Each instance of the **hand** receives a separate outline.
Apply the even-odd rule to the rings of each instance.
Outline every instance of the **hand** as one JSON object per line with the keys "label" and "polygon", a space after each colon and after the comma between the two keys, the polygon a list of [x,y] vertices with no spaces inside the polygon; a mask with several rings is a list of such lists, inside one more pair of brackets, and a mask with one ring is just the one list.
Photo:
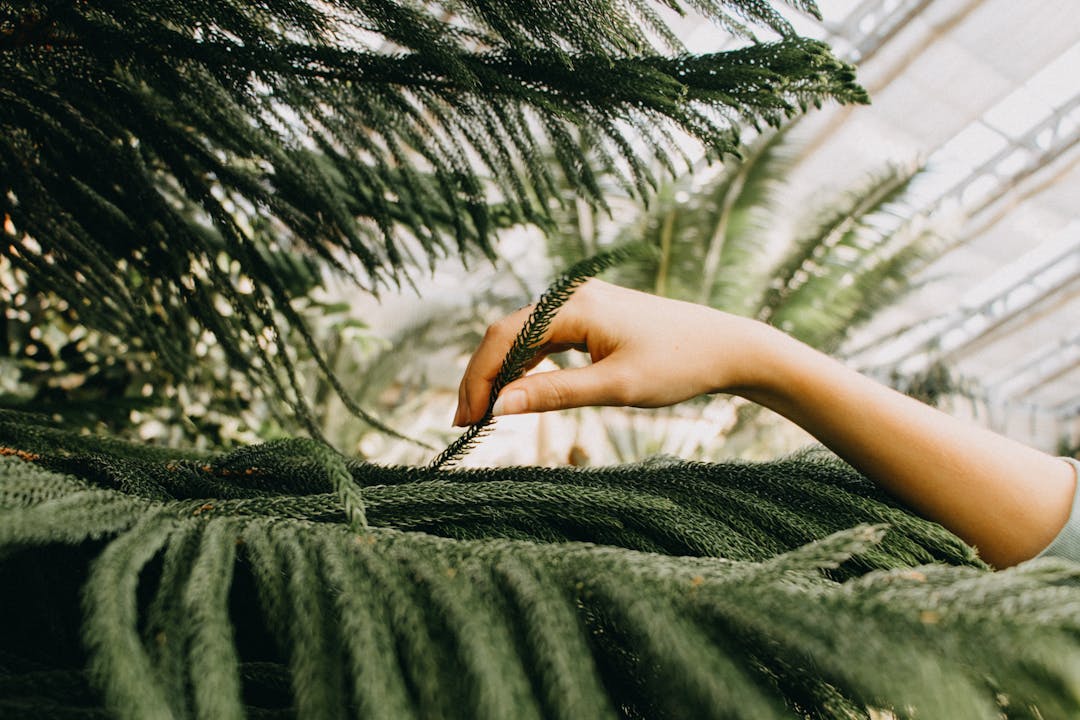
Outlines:
{"label": "hand", "polygon": [[[595,405],[657,407],[669,405],[706,393],[722,391],[734,392],[753,385],[761,368],[756,354],[770,333],[777,333],[763,324],[701,306],[642,293],[592,279],[583,284],[559,310],[530,369],[549,354],[575,349],[589,353],[593,364],[585,367],[532,374],[510,383],[501,391],[494,410],[496,415],[536,412]],[[460,384],[454,425],[468,425],[479,421],[486,410],[492,383],[513,340],[533,309],[528,306],[491,325],[471,359]]]}

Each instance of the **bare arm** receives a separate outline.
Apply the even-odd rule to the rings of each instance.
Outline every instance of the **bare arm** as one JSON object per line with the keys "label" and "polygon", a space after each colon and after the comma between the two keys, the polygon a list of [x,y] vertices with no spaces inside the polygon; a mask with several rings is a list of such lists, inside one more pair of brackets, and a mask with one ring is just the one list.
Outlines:
{"label": "bare arm", "polygon": [[773,381],[762,384],[744,395],[794,421],[880,486],[924,516],[937,521],[979,549],[981,556],[995,567],[1007,567],[1035,556],[1048,545],[1068,520],[1075,484],[1074,469],[1062,460],[953,417],[884,386],[787,337],[771,337],[776,346],[768,355]]}
{"label": "bare arm", "polygon": [[[1064,461],[952,417],[875,382],[766,325],[696,305],[655,297],[593,280],[583,285],[556,317],[543,354],[575,348],[589,351],[594,364],[584,368],[533,374],[508,385],[500,396],[497,415],[595,405],[666,406],[710,391],[737,394],[769,408],[794,421],[876,483],[926,517],[941,523],[979,549],[981,556],[996,567],[1007,567],[1034,556],[1049,544],[1068,520],[1076,481],[1073,468]],[[456,424],[471,424],[483,414],[490,385],[504,354],[529,311],[525,308],[493,326],[473,356],[460,387]]]}

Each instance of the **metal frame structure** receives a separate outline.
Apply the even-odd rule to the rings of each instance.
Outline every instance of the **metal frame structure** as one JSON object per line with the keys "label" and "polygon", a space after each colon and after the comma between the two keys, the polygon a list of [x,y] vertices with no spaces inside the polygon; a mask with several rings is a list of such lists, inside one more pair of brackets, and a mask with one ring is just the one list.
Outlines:
{"label": "metal frame structure", "polygon": [[[1059,316],[1080,297],[1080,226],[1080,221],[1067,226],[1058,251],[1036,263],[1017,263],[1017,274],[987,298],[927,317],[904,328],[886,329],[870,340],[863,338],[853,357],[857,361],[873,356],[909,372],[917,372],[940,360],[951,366],[961,366],[969,357],[994,351],[996,343],[1010,343],[1010,338],[1033,323],[1051,318],[1062,327],[1062,336],[1053,343],[1018,354],[1011,345],[1008,361],[978,380],[988,403],[1037,411],[1059,419],[1062,427],[1080,415],[1080,394],[1075,393],[1075,380],[1062,386],[1065,399],[1043,405],[1028,400],[1035,391],[1052,398],[1054,384],[1074,377],[1080,365],[1080,318]],[[1018,137],[1010,135],[984,120],[985,113],[972,118],[968,126],[979,123],[1005,140],[1001,148],[927,203],[916,216],[961,214],[968,219],[961,234],[945,252],[959,252],[1000,223],[1015,207],[1038,200],[1039,196],[1080,164],[1080,96],[1078,92]],[[929,0],[863,0],[840,21],[823,23],[823,36],[848,60],[866,64],[910,23],[928,10],[941,11],[946,23],[916,40],[918,53],[953,28],[967,21],[980,2],[946,5]],[[810,142],[807,156],[815,152],[829,136],[839,133],[851,114],[847,110]],[[908,54],[885,73],[886,83],[908,71],[914,54]],[[923,269],[932,274],[933,264]]]}

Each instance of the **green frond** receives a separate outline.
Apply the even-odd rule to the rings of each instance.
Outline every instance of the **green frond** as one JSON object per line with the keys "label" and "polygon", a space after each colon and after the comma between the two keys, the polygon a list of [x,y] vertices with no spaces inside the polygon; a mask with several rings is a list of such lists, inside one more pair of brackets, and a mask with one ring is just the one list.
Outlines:
{"label": "green frond", "polygon": [[91,670],[99,686],[103,687],[110,711],[123,718],[175,718],[165,691],[154,672],[148,655],[137,630],[138,612],[136,591],[140,572],[168,540],[174,529],[175,522],[158,513],[149,513],[131,530],[110,543],[94,562],[85,586],[83,602],[87,619],[84,629],[84,639],[92,655]]}
{"label": "green frond", "polygon": [[244,550],[243,555],[255,587],[259,610],[279,656],[288,657],[291,619],[284,561],[280,556],[274,539],[275,518],[245,523],[241,537]]}
{"label": "green frond", "polygon": [[796,155],[785,128],[758,137],[744,152],[742,161],[726,163],[728,169],[720,179],[725,184],[714,183],[693,196],[691,202],[696,212],[713,212],[713,219],[708,225],[693,223],[699,227],[710,227],[708,250],[703,258],[704,273],[697,296],[687,298],[738,314],[751,314],[753,298],[768,279],[769,240],[775,235],[777,213],[782,212],[778,198]]}
{"label": "green frond", "polygon": [[6,552],[49,539],[58,543],[76,544],[111,535],[140,521],[143,509],[121,494],[85,491],[70,493],[27,507],[17,507],[0,511],[0,552]]}
{"label": "green frond", "polygon": [[[454,471],[348,463],[350,473],[365,487],[370,531],[354,533],[327,477],[326,458],[308,443],[279,443],[210,459],[210,471],[259,470],[228,475],[260,492],[234,500],[181,496],[165,501],[124,493],[142,519],[100,537],[89,530],[87,518],[68,518],[82,527],[19,538],[22,555],[0,558],[0,569],[17,580],[0,591],[0,607],[42,603],[83,630],[92,677],[100,695],[85,690],[79,674],[54,675],[61,710],[107,706],[121,716],[291,712],[303,718],[366,711],[391,717],[635,716],[766,717],[866,718],[871,709],[908,717],[990,717],[1070,716],[1080,709],[1080,585],[1076,564],[1045,559],[1002,572],[989,572],[969,548],[939,526],[909,514],[842,463],[818,453],[765,464],[658,462],[598,469],[542,468]],[[28,500],[30,513],[69,498],[118,495],[91,456],[57,445],[52,456],[65,458],[75,476],[51,475],[48,494]],[[23,708],[50,686],[23,659],[30,650],[25,633],[8,633],[0,673],[0,709]],[[151,463],[112,449],[107,467],[116,474],[169,475],[173,462]],[[72,597],[47,591],[88,561],[83,622]],[[87,539],[46,564],[23,562],[77,534]],[[615,542],[647,537],[660,552],[643,552]],[[542,540],[542,527],[586,542]],[[22,581],[27,572],[45,573],[41,584]],[[0,473],[0,490],[20,478]],[[49,465],[50,457],[8,462]],[[604,522],[589,524],[589,505]]]}
{"label": "green frond", "polygon": [[718,170],[687,173],[663,185],[640,217],[620,223],[620,236],[658,247],[656,258],[620,272],[617,280],[634,287],[647,288],[664,295],[691,301],[742,314],[752,312],[753,297],[767,280],[768,241],[774,231],[776,195],[793,158],[784,130],[767,133],[742,150],[740,159],[728,159]]}
{"label": "green frond", "polygon": [[306,540],[297,527],[279,527],[272,537],[285,574],[285,611],[288,617],[288,658],[297,713],[305,717],[340,717],[345,713],[346,697],[342,667],[343,651],[339,635],[331,630],[333,620],[327,594],[321,590],[323,584],[314,545]]}
{"label": "green frond", "polygon": [[383,605],[397,651],[401,680],[408,688],[414,711],[417,715],[452,717],[456,714],[467,714],[458,672],[449,638],[441,629],[412,576],[407,572],[405,562],[410,558],[407,550],[404,555],[388,533],[375,532],[367,536],[363,543],[354,542],[350,551],[356,557],[374,595]]}
{"label": "green frond", "polygon": [[368,526],[362,489],[356,483],[348,469],[345,458],[332,448],[315,440],[297,438],[278,442],[277,451],[292,455],[312,458],[317,466],[325,468],[330,485],[336,492],[351,527],[358,532],[366,530]]}
{"label": "green frond", "polygon": [[601,720],[613,720],[617,715],[603,689],[602,681],[586,639],[585,631],[571,596],[558,589],[555,577],[532,559],[505,556],[492,566],[496,581],[506,595],[510,616],[520,629],[518,644],[545,716],[567,720],[586,717]]}
{"label": "green frond", "polygon": [[[23,289],[53,301],[84,325],[120,339],[179,383],[192,377],[194,349],[209,331],[230,363],[318,438],[289,348],[291,338],[306,350],[352,413],[385,432],[393,431],[353,402],[338,382],[303,316],[290,303],[320,282],[323,270],[349,276],[368,291],[403,282],[417,264],[475,250],[490,254],[492,232],[513,222],[549,223],[559,175],[592,204],[604,206],[601,176],[613,173],[637,193],[648,194],[656,182],[651,165],[674,169],[680,152],[668,138],[674,129],[684,130],[716,156],[736,151],[738,123],[777,124],[809,100],[866,101],[849,68],[833,58],[822,44],[797,37],[772,3],[758,1],[646,3],[642,0],[568,3],[556,13],[537,2],[456,2],[440,8],[372,0],[360,2],[176,3],[152,0],[134,5],[93,6],[33,2],[18,10],[0,8],[0,222],[5,236],[0,251]],[[751,38],[754,26],[780,34],[781,40],[708,55],[658,55],[651,39],[672,37],[652,6],[697,12],[731,31]],[[553,167],[543,161],[550,148],[558,161]],[[590,158],[581,141],[598,147]]]}
{"label": "green frond", "polygon": [[[160,577],[153,597],[147,606],[142,641],[154,667],[156,679],[163,689],[167,700],[178,716],[190,715],[190,705],[187,690],[190,679],[188,674],[189,662],[188,648],[190,631],[186,628],[189,618],[185,594],[202,541],[203,523],[189,523],[178,527],[164,550]],[[231,627],[225,630],[231,638]],[[225,571],[231,573],[233,568],[229,567]]]}
{"label": "green frond", "polygon": [[353,548],[320,536],[321,545],[319,549],[324,565],[326,579],[336,602],[336,615],[341,621],[341,640],[348,658],[348,675],[352,680],[352,703],[360,716],[386,720],[416,717],[405,679],[397,669],[399,660],[390,624],[390,616],[380,596],[369,591],[374,582],[353,556]]}
{"label": "green frond", "polygon": [[[21,508],[29,508],[70,494],[73,485],[83,485],[77,478],[60,475],[33,464],[22,461],[18,456],[13,454],[0,456],[0,511],[17,510]],[[90,485],[84,485],[87,490]]]}
{"label": "green frond", "polygon": [[[774,269],[770,285],[763,295],[757,313],[758,317],[783,327],[778,319],[782,312],[793,312],[792,307],[808,307],[825,313],[821,301],[815,305],[809,302],[799,303],[794,300],[801,291],[811,295],[816,288],[801,289],[820,277],[826,277],[827,281],[818,286],[836,291],[842,288],[841,277],[860,264],[873,257],[876,247],[888,239],[875,232],[867,221],[900,198],[918,172],[920,168],[895,166],[868,179],[863,186],[847,192],[818,212],[818,219],[807,222],[808,228]],[[795,328],[795,321],[789,321],[790,326]]]}
{"label": "green frond", "polygon": [[[609,578],[597,577],[589,586],[595,593],[593,609],[601,619],[604,634],[611,633],[635,649],[634,666],[624,670],[629,676],[624,680],[636,686],[632,691],[640,694],[637,708],[644,716],[685,717],[717,716],[716,707],[728,706],[755,718],[782,718],[787,714],[783,704],[756,682],[751,672],[735,663],[721,644],[699,632],[699,626],[684,614],[686,609],[678,599],[657,603],[639,587],[628,587]],[[684,592],[693,593],[693,585],[676,582]],[[660,658],[679,659],[671,665]]]}
{"label": "green frond", "polygon": [[[191,681],[195,715],[204,718],[241,718],[245,716],[241,700],[238,658],[229,612],[229,599],[235,562],[238,524],[229,520],[211,519],[202,533],[201,544],[182,594],[182,603],[186,613],[185,623],[191,625],[187,664],[192,669]],[[197,668],[222,668],[223,672],[201,673]]]}

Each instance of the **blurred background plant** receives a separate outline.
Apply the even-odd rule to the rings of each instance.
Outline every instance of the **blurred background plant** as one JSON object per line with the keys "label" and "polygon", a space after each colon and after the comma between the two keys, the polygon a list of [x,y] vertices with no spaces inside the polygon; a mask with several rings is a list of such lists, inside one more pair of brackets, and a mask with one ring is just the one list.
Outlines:
{"label": "blurred background plant", "polygon": [[[468,252],[465,265],[443,263],[429,275],[410,277],[410,287],[372,297],[307,253],[278,251],[272,258],[294,297],[292,303],[348,397],[406,435],[439,444],[453,437],[448,421],[465,361],[489,323],[534,298],[554,272],[617,242],[643,242],[655,248],[653,256],[613,270],[607,277],[624,285],[762,319],[824,351],[843,355],[844,342],[865,322],[910,291],[910,268],[925,262],[945,244],[933,227],[904,204],[904,192],[922,169],[915,163],[885,166],[852,189],[821,188],[815,208],[791,209],[784,178],[798,150],[782,130],[763,132],[737,156],[711,166],[704,163],[660,184],[648,203],[609,177],[601,187],[605,203],[599,208],[565,184],[544,228],[515,225],[498,230],[490,254]],[[18,287],[10,265],[0,266],[0,291],[11,304],[3,319],[4,405],[62,412],[67,421],[171,445],[226,447],[295,433],[302,428],[286,404],[267,398],[250,376],[231,371],[227,354],[204,328],[183,378],[116,336],[82,324],[63,299]],[[502,438],[468,459],[473,464],[518,462],[587,464],[630,461],[659,453],[691,458],[774,457],[812,440],[771,413],[732,397],[713,397],[662,410],[594,408],[545,417],[504,419]],[[386,434],[353,415],[296,333],[285,340],[296,351],[295,368],[313,422],[330,442],[345,451],[390,462],[423,463],[431,450]],[[943,366],[915,379],[892,368],[863,368],[900,389],[933,403],[956,394],[960,386]],[[222,254],[221,267],[239,279],[239,264]],[[562,356],[560,364],[580,361]]]}
{"label": "blurred background plant", "polygon": [[[810,104],[866,102],[851,67],[833,57],[826,43],[800,37],[789,20],[768,2],[567,2],[554,14],[546,2],[408,3],[278,0],[262,3],[177,3],[151,0],[136,4],[0,3],[0,298],[3,304],[1,404],[60,415],[71,425],[132,434],[152,442],[227,445],[300,432],[317,437],[330,433],[352,453],[367,433],[351,429],[346,415],[385,434],[401,436],[362,403],[386,404],[408,426],[406,392],[428,385],[420,369],[386,380],[390,371],[427,351],[416,343],[468,339],[460,324],[442,311],[374,331],[365,301],[419,291],[424,275],[453,257],[469,263],[468,283],[455,289],[484,296],[475,268],[500,263],[495,246],[506,227],[549,228],[566,193],[594,208],[607,208],[606,182],[642,199],[693,156],[719,158],[737,151],[743,125],[776,126]],[[687,13],[714,25],[727,50],[689,53],[668,23]],[[815,5],[799,0],[786,9],[817,16]],[[500,305],[472,298],[455,305]]]}
{"label": "blurred background plant", "polygon": [[[843,357],[844,344],[877,313],[902,299],[912,288],[911,273],[948,245],[942,231],[905,202],[905,194],[923,168],[918,162],[885,165],[852,188],[819,187],[811,206],[794,208],[786,178],[799,149],[783,130],[762,132],[738,158],[678,177],[661,186],[652,203],[623,209],[617,222],[580,204],[569,205],[550,244],[553,256],[563,263],[591,252],[605,237],[643,241],[657,249],[652,261],[621,268],[612,278],[620,284],[764,320],[822,351]],[[657,452],[706,459],[733,456],[751,458],[775,457],[813,440],[766,410],[736,398],[721,396],[659,411],[632,411],[621,418],[607,407],[578,411],[583,430],[574,433],[582,448],[575,454],[610,461],[627,461]],[[935,402],[956,394],[959,383],[939,383],[932,396],[922,390],[922,380],[899,373],[896,368],[860,368],[904,391]],[[604,427],[604,433],[587,433],[587,427]],[[947,369],[935,379],[949,379]]]}

